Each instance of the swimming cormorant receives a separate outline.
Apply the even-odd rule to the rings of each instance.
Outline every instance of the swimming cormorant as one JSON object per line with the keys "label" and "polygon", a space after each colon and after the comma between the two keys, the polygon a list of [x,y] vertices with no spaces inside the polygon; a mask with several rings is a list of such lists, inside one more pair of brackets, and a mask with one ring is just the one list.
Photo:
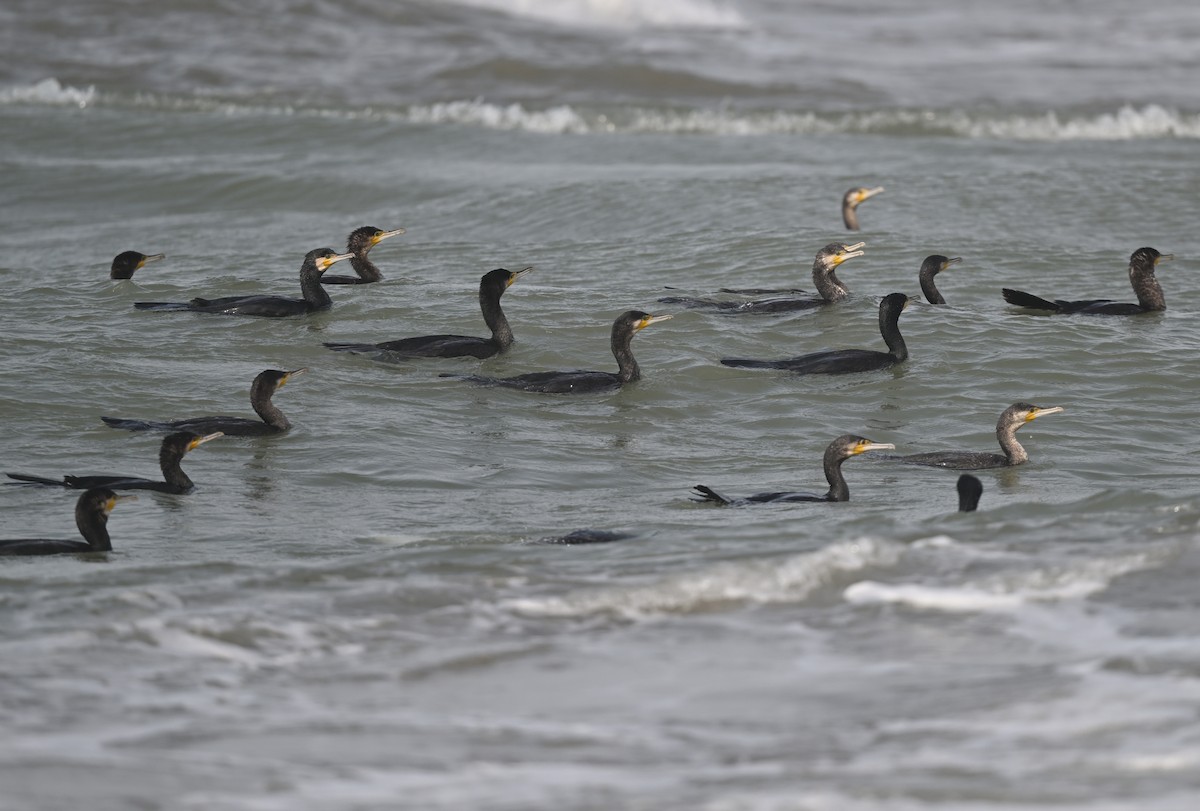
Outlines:
{"label": "swimming cormorant", "polygon": [[323,276],[321,280],[322,284],[365,284],[377,282],[383,279],[382,273],[367,256],[368,252],[380,242],[391,237],[406,233],[404,228],[387,231],[381,230],[373,226],[362,226],[351,232],[348,237],[346,250],[351,254],[350,263],[358,276]]}
{"label": "swimming cormorant", "polygon": [[351,257],[350,253],[338,254],[328,247],[311,251],[306,255],[300,271],[302,299],[293,299],[279,296],[261,295],[233,296],[213,299],[195,298],[186,303],[170,302],[138,302],[133,306],[138,309],[164,311],[181,311],[266,317],[283,317],[301,315],[330,308],[333,302],[320,284],[321,275],[334,263]]}
{"label": "swimming cormorant", "polygon": [[864,241],[855,244],[833,243],[827,245],[816,254],[812,270],[812,277],[820,298],[776,298],[745,302],[701,299],[686,297],[665,297],[657,300],[661,303],[677,304],[689,308],[714,309],[724,314],[773,314],[814,308],[845,299],[849,294],[849,290],[838,278],[835,272],[839,265],[852,258],[863,255]]}
{"label": "swimming cormorant", "polygon": [[609,543],[620,541],[634,537],[633,533],[617,531],[590,529],[578,529],[564,535],[544,537],[531,542],[540,545],[585,545]]}
{"label": "swimming cormorant", "polygon": [[826,479],[830,486],[824,495],[808,492],[765,492],[742,498],[730,498],[704,485],[695,486],[692,500],[703,503],[713,502],[725,505],[740,505],[762,503],[801,502],[843,502],[849,500],[849,490],[841,470],[842,463],[849,458],[869,451],[896,448],[892,443],[876,443],[860,436],[846,434],[832,441],[824,452],[823,465]]}
{"label": "swimming cormorant", "polygon": [[6,474],[9,478],[26,483],[82,489],[104,487],[114,490],[149,490],[173,494],[185,494],[194,490],[194,484],[181,468],[181,460],[186,453],[204,443],[222,436],[220,431],[203,436],[184,431],[171,434],[164,438],[160,447],[159,461],[164,480],[158,481],[137,477],[114,475],[65,476],[60,480],[24,474],[10,473]]}
{"label": "swimming cormorant", "polygon": [[293,377],[305,373],[307,368],[288,371],[270,369],[259,372],[252,384],[250,399],[253,410],[260,416],[259,420],[233,416],[205,416],[169,421],[152,421],[102,416],[101,420],[111,427],[135,431],[175,431],[184,430],[199,434],[205,434],[218,431],[227,436],[263,436],[289,431],[291,424],[281,410],[272,403],[273,394]]}
{"label": "swimming cormorant", "polygon": [[1042,408],[1026,402],[1017,402],[1003,411],[996,425],[996,435],[1003,454],[967,451],[939,451],[900,456],[891,456],[886,458],[911,464],[939,467],[948,469],[969,470],[1000,468],[1019,465],[1028,461],[1028,454],[1016,438],[1016,431],[1027,423],[1041,416],[1062,412],[1062,407]]}
{"label": "swimming cormorant", "polygon": [[856,210],[861,203],[884,191],[883,187],[866,188],[861,186],[847,190],[842,201],[842,214],[845,227],[852,231],[859,231],[859,225]]}
{"label": "swimming cormorant", "polygon": [[981,481],[976,477],[970,474],[962,474],[957,481],[956,487],[959,500],[958,512],[969,512],[976,511],[982,494],[983,487]]}
{"label": "swimming cormorant", "polygon": [[146,255],[136,251],[126,251],[117,255],[112,262],[110,273],[110,279],[130,279],[136,271],[147,263],[165,258],[165,254]]}
{"label": "swimming cormorant", "polygon": [[946,304],[945,300],[936,287],[934,277],[939,273],[947,269],[950,265],[961,261],[961,257],[948,258],[941,255],[929,255],[924,261],[919,271],[919,279],[921,290],[929,304],[939,305]]}
{"label": "swimming cormorant", "polygon": [[386,353],[396,357],[464,357],[487,358],[506,351],[515,340],[508,321],[500,306],[500,299],[509,286],[534,269],[528,267],[515,273],[502,268],[490,271],[481,278],[479,289],[479,303],[484,319],[492,334],[489,338],[453,335],[434,335],[406,338],[374,344],[348,343],[324,343],[330,350],[366,354]]}
{"label": "swimming cormorant", "polygon": [[113,550],[106,526],[109,514],[119,500],[137,500],[135,495],[118,495],[108,488],[93,488],[85,491],[76,502],[75,511],[76,524],[85,541],[46,539],[22,539],[0,540],[0,555],[24,556],[72,553],[105,552]]}
{"label": "swimming cormorant", "polygon": [[879,306],[879,328],[889,352],[861,349],[828,350],[797,357],[777,360],[762,360],[727,358],[720,360],[723,365],[742,368],[763,368],[784,370],[797,374],[841,374],[887,368],[908,359],[906,344],[898,328],[898,319],[910,300],[904,293],[892,293],[882,299]]}
{"label": "swimming cormorant", "polygon": [[1164,294],[1155,274],[1156,265],[1161,261],[1174,259],[1172,254],[1162,254],[1151,247],[1141,247],[1131,254],[1128,271],[1130,282],[1138,299],[1138,304],[1116,302],[1109,300],[1047,300],[1022,291],[1003,288],[1002,295],[1009,304],[1032,309],[1047,310],[1055,314],[1130,315],[1166,310]]}
{"label": "swimming cormorant", "polygon": [[542,393],[590,393],[616,390],[622,386],[640,379],[640,368],[631,351],[631,340],[637,332],[653,324],[671,319],[671,315],[654,316],[641,311],[631,310],[622,314],[614,321],[611,332],[611,350],[618,364],[618,373],[599,371],[551,371],[531,373],[504,378],[475,375],[443,374],[439,376],[456,378],[480,385],[498,386]]}

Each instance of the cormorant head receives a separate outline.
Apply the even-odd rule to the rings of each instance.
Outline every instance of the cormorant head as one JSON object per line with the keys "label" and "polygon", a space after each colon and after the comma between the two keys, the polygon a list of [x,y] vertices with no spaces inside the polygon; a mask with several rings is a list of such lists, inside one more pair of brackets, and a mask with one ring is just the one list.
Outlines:
{"label": "cormorant head", "polygon": [[970,474],[962,474],[957,481],[956,487],[959,498],[958,512],[971,512],[976,510],[982,494],[983,487],[981,481],[976,477]]}
{"label": "cormorant head", "polygon": [[490,271],[481,278],[480,290],[481,294],[486,290],[493,289],[500,293],[502,293],[519,279],[532,272],[535,269],[531,266],[516,272],[511,272],[506,269],[500,268]]}
{"label": "cormorant head", "polygon": [[935,275],[948,268],[950,265],[961,261],[961,257],[948,258],[942,255],[929,255],[923,262],[920,271],[920,275]]}
{"label": "cormorant head", "polygon": [[1044,408],[1025,402],[1016,402],[1002,413],[1000,420],[1001,425],[1011,422],[1019,427],[1041,416],[1057,413],[1064,411],[1064,407],[1052,407]]}
{"label": "cormorant head", "polygon": [[839,462],[848,458],[873,450],[895,449],[895,445],[891,443],[877,443],[857,435],[846,434],[839,437],[831,442],[825,452],[826,463],[833,462]]}
{"label": "cormorant head", "polygon": [[829,243],[816,254],[814,265],[814,270],[823,269],[827,272],[834,270],[841,264],[852,258],[864,255],[865,251],[861,250],[865,245],[865,241],[850,245],[839,243]]}
{"label": "cormorant head", "polygon": [[1142,247],[1133,252],[1130,257],[1130,266],[1143,266],[1153,268],[1161,261],[1169,261],[1174,258],[1173,254],[1163,254],[1151,247]]}
{"label": "cormorant head", "polygon": [[108,516],[119,501],[137,501],[137,496],[132,494],[120,495],[107,488],[92,488],[85,491],[77,501],[76,510],[77,518],[82,514],[97,515],[101,524],[106,523]]}
{"label": "cormorant head", "polygon": [[136,251],[126,251],[117,255],[112,262],[110,273],[110,279],[129,279],[139,269],[149,262],[165,258],[165,254],[146,255]]}
{"label": "cormorant head", "polygon": [[859,204],[884,191],[884,187],[875,187],[871,188],[863,187],[850,188],[844,195],[843,200],[843,206],[854,210]]}
{"label": "cormorant head", "polygon": [[884,318],[889,315],[896,317],[906,308],[911,300],[911,298],[905,294],[897,292],[889,294],[883,297],[880,302],[880,317]]}
{"label": "cormorant head", "polygon": [[363,255],[380,242],[393,236],[405,234],[404,228],[387,231],[382,230],[373,226],[363,226],[356,229],[349,234],[346,248],[351,254]]}
{"label": "cormorant head", "polygon": [[323,273],[336,262],[351,258],[354,254],[350,253],[338,254],[331,249],[326,247],[310,251],[305,257],[305,265],[313,264],[319,273]]}
{"label": "cormorant head", "polygon": [[259,373],[255,379],[252,388],[258,389],[261,385],[271,390],[275,390],[280,388],[288,382],[291,377],[305,373],[309,369],[305,368],[299,368],[299,369],[287,371],[271,369],[265,370]]}

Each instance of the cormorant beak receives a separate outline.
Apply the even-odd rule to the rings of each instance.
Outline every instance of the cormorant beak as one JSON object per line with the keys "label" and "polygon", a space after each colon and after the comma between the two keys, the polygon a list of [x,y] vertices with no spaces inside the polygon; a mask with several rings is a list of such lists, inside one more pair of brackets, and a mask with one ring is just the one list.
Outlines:
{"label": "cormorant beak", "polygon": [[104,503],[104,510],[106,514],[111,512],[119,501],[134,501],[138,500],[136,495],[132,494],[115,494]]}
{"label": "cormorant beak", "polygon": [[1162,261],[1170,261],[1174,259],[1174,254],[1161,254],[1153,260],[1156,267],[1158,263]]}
{"label": "cormorant beak", "polygon": [[856,197],[855,203],[853,204],[857,205],[884,191],[884,187],[875,187],[867,189],[861,189]]}
{"label": "cormorant beak", "polygon": [[198,446],[207,442],[218,438],[224,436],[223,432],[213,432],[215,433],[197,437],[188,444],[188,451],[194,450]]}
{"label": "cormorant beak", "polygon": [[842,250],[835,255],[832,261],[835,266],[839,265],[848,259],[863,255],[865,252],[861,249],[865,246],[865,242],[861,242],[848,246],[843,246]]}
{"label": "cormorant beak", "polygon": [[322,273],[335,263],[353,257],[354,253],[345,253],[343,254],[337,254],[330,256],[322,257],[317,260],[317,267]]}
{"label": "cormorant beak", "polygon": [[1029,411],[1025,419],[1026,422],[1031,421],[1039,417],[1044,415],[1062,412],[1064,411],[1064,407],[1057,407],[1041,408],[1035,407],[1030,411]]}
{"label": "cormorant beak", "polygon": [[295,370],[288,371],[280,380],[278,386],[281,387],[289,381],[291,377],[302,374],[308,371],[307,367],[303,367]]}
{"label": "cormorant beak", "polygon": [[402,227],[397,229],[388,231],[380,231],[371,237],[371,245],[373,246],[384,240],[394,236],[406,234],[406,230]]}
{"label": "cormorant beak", "polygon": [[635,327],[636,330],[641,330],[653,324],[673,318],[673,315],[664,315],[654,316],[650,315],[643,318],[636,322]]}
{"label": "cormorant beak", "polygon": [[534,271],[534,266],[530,266],[511,274],[506,286],[510,286],[520,278]]}
{"label": "cormorant beak", "polygon": [[946,259],[946,261],[942,263],[942,270],[944,270],[951,265],[962,261],[961,257],[955,257]]}
{"label": "cormorant beak", "polygon": [[856,455],[873,450],[878,450],[895,449],[895,445],[891,443],[878,443],[866,440],[857,443],[852,449],[852,455]]}
{"label": "cormorant beak", "polygon": [[139,262],[137,266],[138,269],[142,268],[146,263],[163,259],[165,258],[165,254],[159,253],[161,254],[149,255],[145,255]]}

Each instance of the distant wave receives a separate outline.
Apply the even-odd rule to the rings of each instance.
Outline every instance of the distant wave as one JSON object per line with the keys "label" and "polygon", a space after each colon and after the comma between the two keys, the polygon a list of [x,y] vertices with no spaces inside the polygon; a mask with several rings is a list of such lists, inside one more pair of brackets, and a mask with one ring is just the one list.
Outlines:
{"label": "distant wave", "polygon": [[615,27],[729,28],[743,28],[747,23],[740,13],[724,4],[702,0],[593,0],[456,0],[459,4],[488,8],[517,17],[526,17],[565,25]]}
{"label": "distant wave", "polygon": [[662,109],[627,107],[603,110],[561,105],[536,110],[520,104],[500,104],[481,99],[452,101],[392,108],[380,105],[363,110],[147,95],[128,96],[100,93],[94,87],[74,88],[49,78],[30,85],[0,89],[0,105],[21,104],[88,107],[109,106],[219,113],[223,115],[286,115],[393,121],[427,126],[452,125],[556,135],[595,135],[600,134],[757,136],[858,134],[892,136],[932,136],[1023,141],[1118,141],[1164,139],[1200,139],[1200,114],[1186,113],[1153,104],[1138,108],[1126,105],[1110,112],[1024,112],[895,109],[834,112],[774,110],[760,111],[729,108]]}

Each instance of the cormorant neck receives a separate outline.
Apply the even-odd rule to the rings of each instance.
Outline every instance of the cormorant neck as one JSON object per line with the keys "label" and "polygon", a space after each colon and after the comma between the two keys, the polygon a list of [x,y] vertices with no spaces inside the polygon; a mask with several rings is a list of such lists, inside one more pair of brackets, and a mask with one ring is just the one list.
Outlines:
{"label": "cormorant neck", "polygon": [[367,282],[377,282],[382,280],[383,276],[380,270],[369,259],[365,251],[353,255],[349,260],[351,266],[361,279]]}
{"label": "cormorant neck", "polygon": [[840,455],[840,449],[826,449],[823,461],[825,475],[830,487],[825,497],[827,501],[840,502],[849,501],[849,490],[841,469],[842,464],[847,457]]}
{"label": "cormorant neck", "polygon": [[921,268],[919,275],[920,286],[923,294],[928,302],[935,305],[942,305],[946,303],[943,297],[936,288],[934,278],[939,271],[937,267],[926,267]]}
{"label": "cormorant neck", "polygon": [[849,291],[836,275],[836,268],[827,269],[818,262],[814,265],[812,277],[814,284],[822,298],[828,301],[837,301],[845,298],[849,295]]}
{"label": "cormorant neck", "polygon": [[271,398],[278,387],[257,379],[252,384],[251,403],[253,409],[265,423],[281,431],[290,430],[290,423],[282,411],[273,404]]}
{"label": "cormorant neck", "polygon": [[81,505],[76,507],[76,523],[81,534],[88,543],[92,551],[112,551],[110,538],[106,525],[108,516],[102,512],[83,509]]}
{"label": "cormorant neck", "polygon": [[300,275],[302,296],[312,310],[318,310],[329,309],[332,304],[332,300],[321,283],[321,272],[314,266],[307,263],[302,267]]}
{"label": "cormorant neck", "polygon": [[1129,270],[1130,281],[1139,303],[1142,308],[1149,311],[1160,311],[1166,309],[1165,296],[1155,274],[1155,269],[1153,263],[1138,262],[1130,265]]}
{"label": "cormorant neck", "polygon": [[996,430],[997,439],[1010,465],[1018,465],[1028,461],[1028,454],[1016,438],[1016,430],[1025,423],[1009,421],[998,424]]}
{"label": "cormorant neck", "polygon": [[907,360],[908,352],[905,341],[898,328],[898,321],[901,310],[889,311],[885,310],[880,312],[879,325],[881,334],[892,356],[898,361]]}
{"label": "cormorant neck", "polygon": [[194,487],[194,483],[181,468],[181,461],[186,452],[177,447],[164,445],[160,452],[160,466],[166,483],[181,492],[189,491]]}
{"label": "cormorant neck", "polygon": [[842,214],[845,227],[849,230],[856,231],[860,230],[859,223],[856,212],[856,208],[847,202],[843,202],[842,210]]}
{"label": "cormorant neck", "polygon": [[485,323],[491,332],[493,341],[497,343],[502,351],[508,349],[514,341],[514,337],[508,321],[500,305],[500,299],[504,292],[503,287],[498,290],[488,289],[481,285],[479,296],[479,302]]}
{"label": "cormorant neck", "polygon": [[633,330],[628,324],[621,328],[614,328],[611,338],[611,348],[618,365],[618,379],[622,385],[639,380],[641,376],[639,366],[631,351],[631,344],[634,334]]}

